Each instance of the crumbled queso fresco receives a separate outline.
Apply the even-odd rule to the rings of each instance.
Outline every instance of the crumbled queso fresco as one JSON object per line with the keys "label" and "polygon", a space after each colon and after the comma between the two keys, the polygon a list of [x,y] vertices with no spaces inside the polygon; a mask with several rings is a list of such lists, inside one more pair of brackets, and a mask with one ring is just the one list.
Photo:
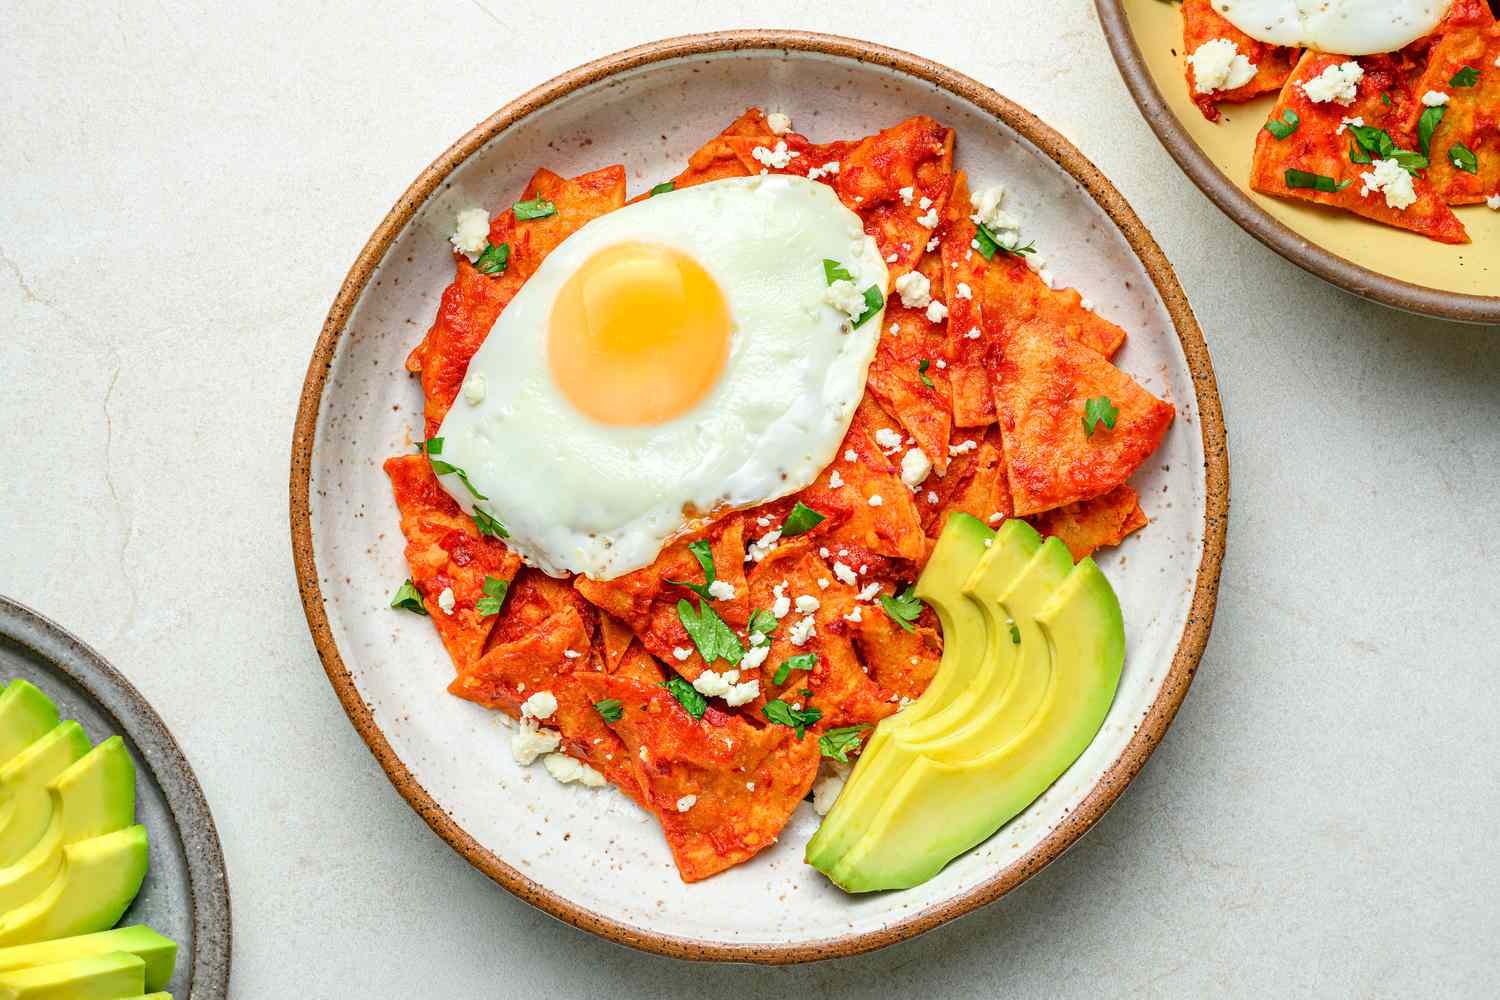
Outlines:
{"label": "crumbled queso fresco", "polygon": [[1348,61],[1341,64],[1330,65],[1303,85],[1303,90],[1308,99],[1314,103],[1323,103],[1334,101],[1342,105],[1347,105],[1353,102],[1357,95],[1357,85],[1363,78],[1364,72],[1358,62]]}
{"label": "crumbled queso fresco", "polygon": [[1417,198],[1411,175],[1394,159],[1375,159],[1371,165],[1371,170],[1360,174],[1363,184],[1360,194],[1367,197],[1373,190],[1383,193],[1388,207],[1398,210],[1403,210],[1415,202]]}
{"label": "crumbled queso fresco", "polygon": [[1248,83],[1254,78],[1257,68],[1245,55],[1241,54],[1233,41],[1222,38],[1215,38],[1203,43],[1187,59],[1193,70],[1195,92],[1203,94],[1236,89]]}

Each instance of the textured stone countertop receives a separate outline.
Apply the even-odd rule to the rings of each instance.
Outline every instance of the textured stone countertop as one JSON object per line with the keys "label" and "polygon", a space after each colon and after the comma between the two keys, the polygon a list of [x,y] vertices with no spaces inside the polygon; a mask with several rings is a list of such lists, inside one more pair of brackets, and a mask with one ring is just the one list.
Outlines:
{"label": "textured stone countertop", "polygon": [[[78,632],[138,684],[176,733],[204,784],[222,835],[234,898],[234,997],[432,997],[729,995],[750,1000],[804,996],[1471,996],[1494,984],[1500,909],[1495,762],[1500,759],[1500,534],[1500,332],[1398,315],[1328,287],[1245,236],[1183,177],[1136,112],[1110,58],[1090,1],[953,5],[924,2],[499,3],[94,4],[68,15],[51,3],[11,0],[0,37],[0,370],[1,374],[0,589]],[[287,534],[287,470],[292,421],[309,353],[334,292],[367,235],[410,180],[459,134],[522,90],[590,58],[657,37],[722,27],[796,27],[865,36],[938,59],[993,85],[1063,131],[1119,185],[1173,261],[1211,344],[1229,428],[1234,505],[1216,628],[1192,691],[1159,751],[1118,804],[1071,853],[1007,898],[955,924],[875,955],[789,970],[695,966],[635,953],[561,925],[497,888],[430,833],[392,789],[344,716],[318,664],[296,595]]]}

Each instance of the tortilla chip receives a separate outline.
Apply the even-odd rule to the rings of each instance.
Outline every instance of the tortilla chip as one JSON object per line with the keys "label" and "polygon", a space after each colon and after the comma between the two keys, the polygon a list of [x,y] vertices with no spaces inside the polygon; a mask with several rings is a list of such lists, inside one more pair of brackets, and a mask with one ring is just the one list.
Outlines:
{"label": "tortilla chip", "polygon": [[863,217],[866,232],[875,239],[881,257],[886,258],[892,281],[919,264],[929,243],[941,233],[916,221],[933,210],[941,221],[950,197],[954,131],[925,116],[916,116],[855,143],[845,156],[835,186],[843,203]]}
{"label": "tortilla chip", "polygon": [[[405,553],[413,582],[422,595],[425,606],[456,669],[461,670],[477,658],[497,618],[479,614],[474,605],[482,596],[485,577],[511,581],[521,566],[520,558],[497,539],[481,535],[473,522],[439,484],[425,455],[417,454],[391,458],[384,464],[401,515],[400,528],[407,541]],[[452,614],[443,612],[438,598],[446,588],[452,590],[454,601]]]}
{"label": "tortilla chip", "polygon": [[[1500,67],[1500,26],[1481,0],[1460,0],[1448,14],[1429,53],[1427,67],[1411,89],[1418,96],[1433,90],[1450,95],[1443,118],[1431,138],[1429,163],[1424,175],[1439,197],[1451,205],[1479,203],[1500,192]],[[1403,134],[1414,137],[1424,105],[1416,102],[1409,107]],[[1476,173],[1457,167],[1452,159],[1462,145],[1475,155]],[[1454,76],[1467,69],[1477,73],[1477,81],[1467,88],[1452,84]]]}
{"label": "tortilla chip", "polygon": [[[733,149],[747,175],[775,173],[805,177],[815,170],[819,173],[815,180],[836,188],[836,180],[842,168],[842,160],[854,144],[845,140],[826,144],[815,144],[800,134],[791,132],[781,135],[772,134],[724,137],[724,143]],[[785,167],[776,167],[756,158],[756,149],[775,151],[781,143],[786,144],[789,160]],[[838,165],[832,170],[825,170],[830,163]]]}
{"label": "tortilla chip", "polygon": [[571,608],[564,608],[519,639],[495,646],[459,673],[448,687],[449,693],[519,718],[521,704],[537,692],[551,689],[558,677],[575,671],[591,649],[588,631],[581,617]]}
{"label": "tortilla chip", "polygon": [[[995,390],[1014,515],[1024,516],[1098,496],[1117,487],[1156,449],[1175,415],[1171,405],[1151,395],[1098,353],[1057,331],[1041,325],[1017,329],[995,371]],[[1083,419],[1086,400],[1106,396],[1119,412],[1113,429],[1099,422],[1091,436],[1086,433]]]}
{"label": "tortilla chip", "polygon": [[658,661],[647,652],[639,642],[635,641],[626,650],[624,654],[609,673],[615,676],[633,679],[657,686],[665,681],[666,675]]}
{"label": "tortilla chip", "polygon": [[622,206],[625,200],[626,178],[623,166],[613,165],[567,180],[546,169],[538,169],[519,200],[543,199],[552,202],[556,209],[554,214],[536,220],[518,221],[510,209],[495,218],[491,228],[491,242],[510,244],[509,270],[517,271],[523,278],[529,278],[558,244],[586,223]]}
{"label": "tortilla chip", "polygon": [[[952,421],[947,364],[947,335],[943,324],[929,322],[924,310],[906,309],[897,297],[891,297],[886,306],[884,327],[868,372],[867,392],[892,416],[927,456],[935,472],[941,474],[947,469],[949,437]],[[931,268],[935,276],[938,269],[934,256]]]}
{"label": "tortilla chip", "polygon": [[[751,172],[742,161],[735,148],[728,140],[737,137],[749,137],[754,139],[775,141],[776,137],[771,131],[761,110],[751,107],[717,136],[689,157],[687,168],[672,179],[675,190],[726,178],[748,176]],[[649,193],[644,193],[635,199],[650,197]]]}
{"label": "tortilla chip", "polygon": [[917,624],[912,631],[907,631],[895,623],[877,602],[860,606],[860,622],[854,625],[853,638],[855,646],[864,662],[871,680],[883,690],[898,698],[896,707],[916,699],[926,689],[938,669],[941,657],[942,643],[939,631],[928,624]]}
{"label": "tortilla chip", "polygon": [[1192,64],[1184,63],[1189,96],[1209,121],[1216,121],[1220,118],[1217,102],[1238,103],[1248,101],[1261,94],[1278,90],[1286,82],[1296,62],[1299,49],[1257,41],[1241,31],[1213,9],[1211,0],[1183,0],[1182,7],[1184,46],[1183,57],[1190,55],[1206,42],[1221,38],[1231,41],[1256,69],[1255,76],[1247,83],[1231,90],[1198,94]]}
{"label": "tortilla chip", "polygon": [[614,673],[632,643],[636,641],[634,634],[630,627],[609,614],[599,613],[601,641],[604,650],[605,664],[605,672]]}
{"label": "tortilla chip", "polygon": [[[691,681],[707,668],[678,614],[678,601],[685,600],[696,609],[704,600],[687,588],[671,584],[672,580],[701,584],[705,573],[688,547],[695,537],[682,538],[664,549],[652,565],[606,582],[579,576],[573,584],[584,597],[631,628],[649,653],[671,664],[676,671]],[[735,597],[707,602],[734,631],[742,635],[750,613],[744,571],[745,548],[743,539],[744,525],[738,516],[719,521],[705,533],[697,534],[710,540],[717,578],[735,589]],[[675,650],[691,650],[685,659],[675,655]],[[717,660],[715,670],[725,665]]]}
{"label": "tortilla chip", "polygon": [[1003,447],[998,427],[993,426],[982,431],[968,431],[955,436],[953,447],[961,450],[952,459],[947,475],[940,478],[930,478],[917,493],[917,505],[920,510],[925,533],[932,538],[940,536],[949,514],[956,512],[968,513],[993,528],[1012,513],[1012,504],[1005,468]]}
{"label": "tortilla chip", "polygon": [[[832,464],[823,470],[813,484],[801,494],[801,500],[820,512],[828,508],[849,512],[823,535],[829,548],[848,547],[862,549],[879,556],[916,561],[925,557],[925,542],[911,490],[902,480],[898,469],[874,442],[872,421],[895,423],[867,399],[861,404]],[[831,486],[833,474],[838,475],[841,486]],[[852,452],[854,459],[844,457]]]}
{"label": "tortilla chip", "polygon": [[813,783],[820,759],[817,737],[809,733],[798,739],[792,729],[774,724],[759,729],[741,718],[710,710],[701,720],[693,720],[667,690],[622,677],[579,675],[575,681],[593,703],[611,698],[621,702],[622,716],[609,727],[621,738],[651,811],[658,817],[683,881],[697,882],[751,858],[773,842]]}
{"label": "tortilla chip", "polygon": [[1102,547],[1119,545],[1130,533],[1146,525],[1147,519],[1139,505],[1137,492],[1125,483],[1096,498],[1061,507],[1032,516],[1028,520],[1039,533],[1060,538],[1068,547],[1075,561],[1080,560]]}
{"label": "tortilla chip", "polygon": [[[1263,129],[1258,133],[1250,181],[1253,189],[1267,194],[1313,202],[1345,210],[1446,243],[1469,243],[1465,228],[1425,178],[1413,177],[1417,201],[1403,210],[1389,207],[1383,194],[1367,186],[1360,176],[1373,168],[1350,160],[1353,135],[1339,131],[1345,118],[1362,118],[1364,125],[1385,130],[1400,147],[1415,150],[1415,142],[1403,143],[1403,127],[1421,98],[1411,90],[1415,67],[1411,53],[1365,56],[1356,60],[1365,71],[1355,100],[1347,106],[1334,101],[1314,103],[1303,93],[1303,84],[1330,66],[1350,61],[1350,57],[1306,51],[1269,116],[1272,121],[1280,120],[1288,109],[1298,116],[1299,126],[1283,140]],[[1289,186],[1286,174],[1293,169],[1331,179],[1341,190],[1325,191]]]}

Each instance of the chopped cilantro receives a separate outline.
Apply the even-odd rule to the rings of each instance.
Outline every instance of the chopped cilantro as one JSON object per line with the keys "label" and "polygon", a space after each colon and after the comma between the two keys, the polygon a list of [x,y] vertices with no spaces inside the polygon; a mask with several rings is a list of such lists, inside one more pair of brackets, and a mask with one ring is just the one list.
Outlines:
{"label": "chopped cilantro", "polygon": [[850,272],[838,261],[831,259],[823,259],[822,263],[825,275],[826,284],[832,286],[836,281],[843,280],[852,282],[854,279]]}
{"label": "chopped cilantro", "polygon": [[762,709],[762,713],[770,722],[786,726],[794,729],[799,740],[803,737],[807,726],[814,724],[823,717],[821,710],[810,706],[803,709],[795,709],[785,702],[778,699],[767,702]]}
{"label": "chopped cilantro", "polygon": [[504,272],[508,268],[509,248],[508,243],[503,243],[499,245],[487,244],[485,249],[475,261],[474,266],[479,273],[487,275],[496,275]]}
{"label": "chopped cilantro", "polygon": [[707,699],[683,678],[675,676],[662,684],[694,720],[701,720],[707,708]]}
{"label": "chopped cilantro", "polygon": [[1374,158],[1394,160],[1411,174],[1427,166],[1427,158],[1420,153],[1399,149],[1387,131],[1371,126],[1348,125],[1348,129],[1357,145],[1350,148],[1350,161],[1357,164],[1370,164]]}
{"label": "chopped cilantro", "polygon": [[1465,66],[1458,71],[1454,75],[1449,81],[1451,86],[1459,88],[1469,88],[1475,86],[1480,76],[1479,72],[1471,67]]}
{"label": "chopped cilantro", "polygon": [[1285,182],[1289,188],[1299,189],[1311,189],[1331,193],[1343,190],[1352,182],[1348,180],[1336,181],[1330,177],[1295,169],[1286,169],[1285,174]]}
{"label": "chopped cilantro", "polygon": [[1383,104],[1388,107],[1392,104],[1390,96],[1388,92],[1382,92],[1381,97]]}
{"label": "chopped cilantro", "polygon": [[653,197],[657,195],[672,192],[675,188],[675,181],[666,181],[653,186],[650,190],[649,194]]}
{"label": "chopped cilantro", "polygon": [[548,217],[556,214],[556,208],[555,204],[538,196],[528,201],[519,201],[513,204],[514,217],[518,221],[529,221]]}
{"label": "chopped cilantro", "polygon": [[910,632],[915,631],[913,623],[921,613],[923,605],[914,595],[914,587],[909,584],[904,591],[896,595],[880,595],[880,603],[887,615],[903,629]]}
{"label": "chopped cilantro", "polygon": [[1478,163],[1476,154],[1462,143],[1456,143],[1450,147],[1447,154],[1450,162],[1455,168],[1473,174],[1478,174]]}
{"label": "chopped cilantro", "polygon": [[706,600],[712,599],[708,589],[717,580],[713,556],[709,542],[705,539],[699,539],[688,546],[689,550],[698,562],[705,576],[704,584],[697,584],[676,580],[665,580],[668,584],[680,586],[692,591]]}
{"label": "chopped cilantro", "polygon": [[863,291],[866,308],[852,323],[852,328],[859,328],[882,308],[885,301],[881,289],[876,285],[871,285]]}
{"label": "chopped cilantro", "polygon": [[784,684],[792,670],[811,671],[816,663],[816,653],[805,653],[785,659],[778,667],[772,679],[773,683],[778,686]]}
{"label": "chopped cilantro", "polygon": [[763,637],[760,643],[752,643],[752,645],[767,645],[779,626],[777,618],[770,611],[763,609],[759,609],[752,612],[747,623],[747,636],[759,635]]}
{"label": "chopped cilantro", "polygon": [[404,609],[424,616],[428,615],[421,595],[409,577],[395,593],[390,603],[390,607]]}
{"label": "chopped cilantro", "polygon": [[425,443],[425,450],[428,455],[431,466],[435,475],[442,475],[455,474],[476,500],[488,500],[489,498],[478,491],[469,480],[466,471],[443,460],[431,457],[442,454],[444,440],[441,436],[428,439]]}
{"label": "chopped cilantro", "polygon": [[477,600],[475,606],[477,612],[483,617],[497,615],[500,611],[508,591],[508,581],[486,575],[482,587],[485,596]]}
{"label": "chopped cilantro", "polygon": [[475,504],[473,515],[478,529],[482,535],[505,539],[509,537],[508,529],[501,521]]}
{"label": "chopped cilantro", "polygon": [[979,224],[976,228],[974,243],[975,247],[986,260],[992,260],[999,247],[998,241],[985,225]]}
{"label": "chopped cilantro", "polygon": [[706,601],[700,601],[696,612],[687,600],[683,599],[677,602],[678,617],[706,663],[711,663],[718,658],[737,665],[744,654],[744,649],[736,635]]}
{"label": "chopped cilantro", "polygon": [[926,357],[919,360],[918,369],[919,376],[924,385],[930,388],[935,388],[934,382],[927,373],[931,363]]}
{"label": "chopped cilantro", "polygon": [[820,735],[819,746],[821,755],[841,763],[848,763],[848,753],[859,748],[863,738],[863,731],[872,727],[867,722],[859,724],[831,729]]}
{"label": "chopped cilantro", "polygon": [[607,723],[611,723],[621,720],[623,713],[623,702],[618,699],[606,699],[593,703],[596,710]]}
{"label": "chopped cilantro", "polygon": [[825,520],[826,516],[798,501],[787,516],[780,530],[781,538],[788,538],[803,534]]}
{"label": "chopped cilantro", "polygon": [[1443,119],[1446,112],[1446,106],[1427,107],[1421,114],[1418,125],[1419,146],[1423,154],[1430,156],[1430,144],[1433,135]]}
{"label": "chopped cilantro", "polygon": [[1356,142],[1352,142],[1349,148],[1349,158],[1351,162],[1362,165],[1371,163],[1372,159],[1371,155],[1363,151]]}
{"label": "chopped cilantro", "polygon": [[1290,109],[1285,109],[1280,120],[1270,120],[1263,126],[1264,130],[1270,133],[1278,140],[1283,140],[1296,131],[1300,123],[1300,119],[1296,112]]}
{"label": "chopped cilantro", "polygon": [[1019,628],[1015,622],[1011,621],[1009,624],[1009,633],[1012,643],[1018,645],[1021,643],[1021,636]]}
{"label": "chopped cilantro", "polygon": [[1103,422],[1107,429],[1114,429],[1119,412],[1118,407],[1114,406],[1107,396],[1088,398],[1085,404],[1083,420],[1083,425],[1087,436],[1091,437],[1095,433],[1098,423]]}

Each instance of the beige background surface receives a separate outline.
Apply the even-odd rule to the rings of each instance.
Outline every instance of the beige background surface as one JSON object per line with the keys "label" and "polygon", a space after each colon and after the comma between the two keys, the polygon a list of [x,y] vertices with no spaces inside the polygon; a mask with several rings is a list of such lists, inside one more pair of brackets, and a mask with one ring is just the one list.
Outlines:
{"label": "beige background surface", "polygon": [[[1493,943],[1500,934],[1500,871],[1495,851],[1499,619],[1493,506],[1500,491],[1500,333],[1393,314],[1327,287],[1245,237],[1184,179],[1137,115],[1106,52],[1089,0],[1063,0],[1045,14],[1017,0],[963,8],[915,2],[646,5],[357,4],[93,5],[84,13],[11,0],[0,36],[0,374],[5,469],[0,475],[0,589],[75,629],[133,679],[171,725],[202,778],[221,830],[235,899],[235,998],[630,996],[1332,996],[1479,995],[1494,982]],[[955,925],[874,956],[791,970],[695,967],[628,952],[560,925],[495,888],[434,837],[392,790],[338,707],[317,663],[294,590],[285,521],[287,452],[297,393],[325,309],[359,246],[408,181],[457,135],[529,85],[596,55],[671,33],[745,26],[799,27],[864,35],[933,57],[988,82],[1059,127],[1116,181],[1174,260],[1214,351],[1230,432],[1234,507],[1217,628],[1193,690],[1164,744],[1122,801],[1074,851],[1010,897]]]}

